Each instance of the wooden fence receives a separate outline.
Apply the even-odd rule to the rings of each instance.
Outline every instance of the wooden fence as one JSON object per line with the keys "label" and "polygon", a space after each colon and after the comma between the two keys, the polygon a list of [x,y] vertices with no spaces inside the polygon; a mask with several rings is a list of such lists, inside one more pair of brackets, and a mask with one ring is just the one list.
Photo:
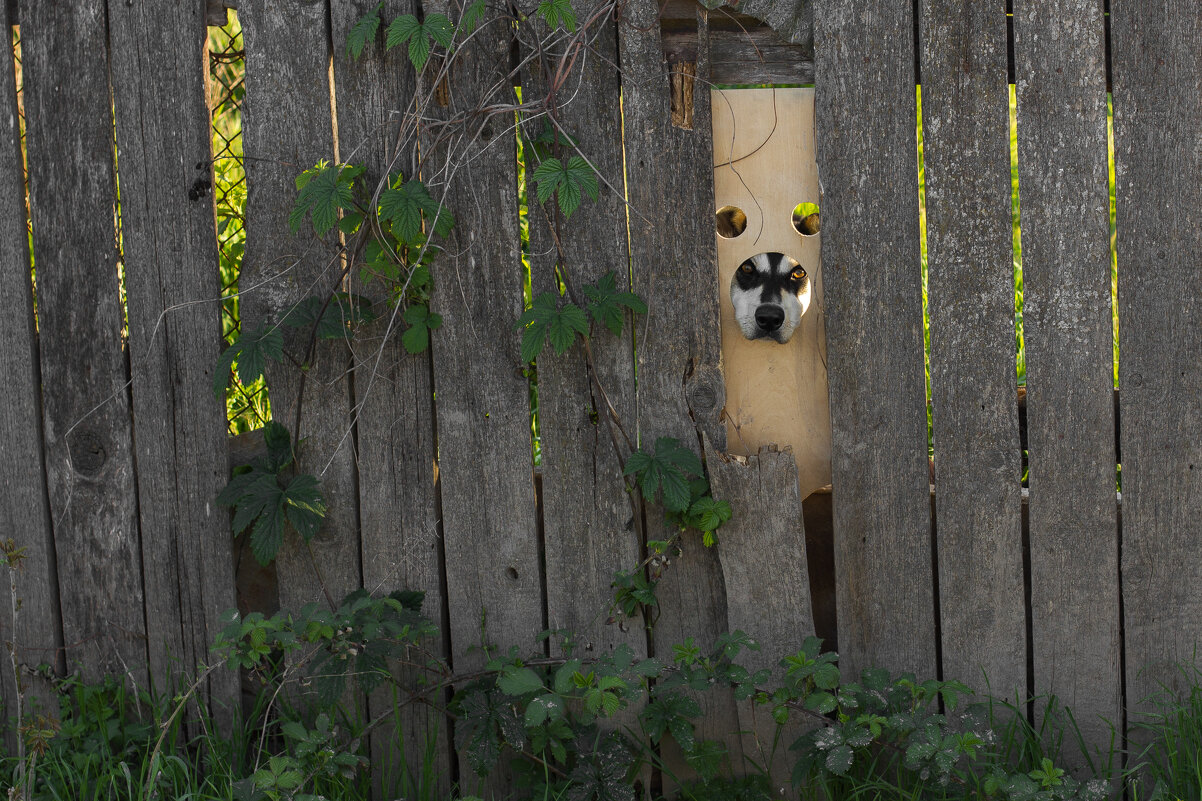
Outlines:
{"label": "wooden fence", "polygon": [[[652,310],[635,332],[593,341],[593,358],[612,407],[647,441],[668,435],[705,448],[711,483],[736,511],[715,550],[689,538],[664,573],[656,628],[604,624],[613,571],[636,565],[643,548],[581,349],[538,361],[541,484],[531,468],[530,385],[519,354],[523,283],[514,123],[482,114],[497,86],[509,86],[510,31],[483,27],[395,164],[445,151],[471,168],[428,179],[457,217],[456,232],[434,270],[433,307],[445,320],[427,353],[412,357],[379,327],[360,341],[323,344],[305,381],[305,466],[321,476],[330,516],[309,549],[289,540],[277,563],[279,603],[287,608],[356,589],[423,588],[456,670],[480,665],[479,640],[529,649],[543,628],[573,628],[593,650],[628,644],[639,655],[740,627],[764,642],[766,663],[795,648],[834,598],[844,673],[874,664],[1022,695],[1057,693],[1096,745],[1192,654],[1202,637],[1202,345],[1202,203],[1202,16],[1192,2],[1014,0],[1012,17],[994,2],[840,0],[742,5],[778,27],[689,6],[631,0],[602,25],[559,119],[610,185],[553,240],[544,215],[530,207],[528,250],[534,293],[555,288],[556,246],[582,283],[616,269]],[[122,675],[140,685],[195,673],[236,593],[228,512],[213,501],[230,474],[224,413],[211,388],[221,345],[204,45],[206,16],[201,2],[22,0],[3,22],[20,25],[24,151],[15,92],[3,93],[6,144],[0,156],[0,360],[7,380],[0,418],[0,535],[27,549],[16,583],[21,608],[2,622],[22,664]],[[833,452],[833,534],[822,533],[821,496],[806,501],[809,554],[792,458],[766,451],[745,464],[726,459],[715,255],[708,81],[751,82],[814,75]],[[397,56],[372,45],[358,62],[346,57],[346,33],[378,0],[242,1],[248,88],[244,120],[248,239],[241,283],[244,322],[272,321],[313,290],[332,290],[341,268],[330,242],[292,234],[288,224],[297,174],[321,159],[356,160],[377,177],[391,169],[398,113],[423,86]],[[1026,370],[1025,405],[1016,402],[1008,85],[1016,84]],[[1112,372],[1107,92],[1114,93],[1121,408],[1118,438]],[[922,85],[934,468],[928,463],[915,85]],[[298,395],[296,372],[269,371],[273,415],[291,421]],[[749,728],[745,710],[721,698],[709,711],[707,735]],[[238,698],[237,676],[222,670],[207,677],[206,695],[218,715]],[[524,98],[545,95],[547,76],[528,66],[518,74]],[[439,120],[471,120],[467,139],[435,136]],[[665,540],[668,528],[651,508],[643,537]],[[412,0],[385,0],[385,18],[413,10]],[[14,87],[14,62],[2,58],[0,85]],[[2,693],[10,713],[16,687],[6,669]],[[1020,480],[1026,443],[1030,496]],[[833,547],[833,576],[818,552]]]}

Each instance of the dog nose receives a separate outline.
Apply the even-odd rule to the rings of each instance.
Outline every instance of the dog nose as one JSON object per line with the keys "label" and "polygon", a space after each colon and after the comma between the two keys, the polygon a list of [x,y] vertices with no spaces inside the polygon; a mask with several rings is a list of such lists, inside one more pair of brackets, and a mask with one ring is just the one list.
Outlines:
{"label": "dog nose", "polygon": [[755,320],[758,326],[763,330],[767,332],[775,331],[780,328],[784,320],[785,314],[781,307],[773,305],[765,305],[757,308],[755,312]]}

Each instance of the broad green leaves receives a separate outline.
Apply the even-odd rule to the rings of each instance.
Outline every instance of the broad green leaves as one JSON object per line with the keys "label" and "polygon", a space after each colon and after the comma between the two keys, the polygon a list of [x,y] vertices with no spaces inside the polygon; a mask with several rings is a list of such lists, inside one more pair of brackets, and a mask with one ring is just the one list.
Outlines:
{"label": "broad green leaves", "polygon": [[562,355],[571,347],[577,336],[588,340],[590,333],[589,316],[595,323],[600,323],[616,335],[620,334],[624,323],[624,308],[634,313],[647,313],[646,304],[633,292],[617,291],[615,274],[611,271],[595,284],[583,286],[588,314],[569,300],[564,300],[549,292],[540,294],[518,320],[517,327],[524,328],[521,349],[523,362],[533,361],[549,341],[557,355]]}
{"label": "broad green leaves", "polygon": [[268,453],[266,459],[260,459],[235,474],[216,499],[218,504],[234,508],[232,530],[235,536],[251,527],[251,549],[258,561],[265,565],[274,560],[281,546],[286,522],[307,541],[317,533],[327,510],[316,477],[302,473],[286,479],[280,473],[292,463],[295,450],[288,433],[279,423],[269,422],[264,429],[264,438]]}
{"label": "broad green leaves", "polygon": [[375,38],[377,32],[381,22],[380,14],[383,8],[384,3],[380,2],[375,9],[365,15],[353,25],[347,37],[347,55],[356,61],[361,55],[367,43]]}
{"label": "broad green leaves", "polygon": [[522,340],[521,351],[523,362],[533,361],[549,339],[557,355],[562,355],[570,348],[576,336],[586,337],[588,333],[588,321],[584,311],[570,302],[560,305],[554,295],[548,292],[540,295],[534,299],[531,306],[518,320],[518,326],[525,328]]}
{"label": "broad green leaves", "polygon": [[248,385],[263,375],[267,358],[281,363],[284,357],[282,332],[276,327],[262,323],[253,331],[245,333],[220,356],[214,376],[213,391],[220,398],[229,380],[231,371],[236,361],[238,378],[244,385]]}
{"label": "broad green leaves", "polygon": [[354,202],[353,195],[354,180],[365,171],[362,166],[331,164],[322,160],[313,168],[303,172],[296,180],[298,194],[292,211],[289,217],[289,225],[294,233],[299,232],[306,216],[310,216],[315,232],[320,236],[325,236],[338,222],[339,210],[352,210]]}
{"label": "broad green leaves", "polygon": [[445,15],[434,13],[426,16],[424,21],[419,21],[412,13],[398,16],[388,27],[386,33],[386,50],[406,43],[409,58],[416,70],[420,71],[428,61],[434,42],[447,49],[451,46],[454,35],[454,27]]}
{"label": "broad green leaves", "polygon": [[402,336],[402,343],[407,352],[414,354],[424,351],[428,348],[430,339],[429,332],[442,326],[442,319],[440,315],[430,312],[428,306],[421,304],[413,304],[403,312],[403,319],[409,326]]}
{"label": "broad green leaves", "polygon": [[549,27],[553,29],[561,25],[569,32],[576,32],[577,18],[571,7],[570,0],[542,0],[537,9],[538,15],[542,17]]}
{"label": "broad green leaves", "polygon": [[450,211],[432,198],[426,186],[420,180],[412,179],[403,183],[398,179],[395,185],[382,192],[379,203],[379,218],[389,223],[393,234],[399,242],[410,246],[419,245],[424,241],[423,220],[438,235],[444,237],[448,235],[454,226],[454,219]]}
{"label": "broad green leaves", "polygon": [[556,196],[560,210],[566,217],[570,217],[580,205],[583,193],[595,201],[599,195],[598,179],[594,170],[583,157],[576,155],[564,161],[558,158],[549,158],[541,162],[534,173],[533,178],[537,185],[537,195],[540,203],[545,203],[552,195]]}
{"label": "broad green leaves", "polygon": [[633,292],[617,290],[615,273],[611,271],[597,281],[597,285],[585,285],[582,290],[587,299],[588,312],[594,320],[603,324],[615,335],[620,335],[624,322],[623,307],[637,314],[647,314],[647,305]]}
{"label": "broad green leaves", "polygon": [[691,497],[689,486],[689,476],[700,477],[704,470],[696,453],[682,446],[676,438],[663,437],[656,440],[654,453],[650,453],[640,449],[631,454],[623,470],[624,475],[635,477],[644,497],[651,501],[661,493],[664,507],[671,512],[686,512],[689,508]]}

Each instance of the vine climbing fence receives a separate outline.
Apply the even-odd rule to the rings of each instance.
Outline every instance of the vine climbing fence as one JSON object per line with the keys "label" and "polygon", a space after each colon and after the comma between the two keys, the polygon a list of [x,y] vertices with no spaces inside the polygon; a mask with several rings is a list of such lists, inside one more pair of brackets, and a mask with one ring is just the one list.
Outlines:
{"label": "vine climbing fence", "polygon": [[[712,11],[688,2],[576,5],[571,25],[527,10],[518,25],[491,24],[489,6],[425,3],[422,10],[461,23],[455,32],[420,27],[403,48],[385,49],[387,21],[416,10],[408,0],[242,1],[235,21],[198,3],[21,0],[2,11],[19,39],[18,59],[0,58],[6,124],[0,172],[0,362],[8,379],[0,412],[0,535],[24,552],[4,626],[25,695],[49,697],[45,673],[119,674],[139,687],[200,679],[201,698],[219,720],[239,703],[239,675],[228,669],[200,672],[228,609],[269,611],[334,602],[352,591],[426,590],[426,612],[442,627],[434,647],[465,672],[485,663],[483,644],[533,650],[543,629],[572,629],[584,649],[653,655],[670,644],[742,628],[762,643],[765,666],[817,630],[838,643],[846,672],[874,665],[963,680],[1013,698],[1054,692],[1073,709],[1088,743],[1101,744],[1161,684],[1171,687],[1202,636],[1201,457],[1198,188],[1202,30],[1195,7],[1078,0],[888,4],[851,0],[756,4]],[[815,84],[833,467],[832,490],[802,500],[791,455],[767,451],[742,461],[725,456],[709,90],[713,84]],[[320,480],[323,520],[308,541],[288,527],[271,571],[254,567],[259,551],[232,537],[230,511],[217,501],[235,466],[253,458],[269,418],[300,440],[297,468]],[[352,267],[388,263],[344,205],[339,226],[295,215],[299,176],[321,163],[363,165],[359,186],[400,191],[419,176],[429,194],[414,201],[421,237],[393,240],[413,255],[398,287]],[[669,437],[701,454],[714,497],[731,505],[716,548],[678,533],[655,503],[632,502],[622,475],[628,452]],[[527,357],[521,316],[535,298],[603,284],[646,305],[629,326]],[[372,305],[332,337],[282,336],[279,357],[257,382],[250,348],[314,296]],[[1016,91],[1025,387],[1017,387],[1009,98]],[[658,578],[655,627],[610,612],[615,572]],[[755,729],[748,707],[720,696],[706,718],[714,733]],[[402,727],[415,738],[439,728],[433,711],[405,708]],[[448,777],[456,770],[452,740],[440,733],[437,759]],[[1116,210],[1118,290],[1112,295],[1111,196]],[[921,85],[923,195],[916,144],[916,85]],[[564,170],[558,195],[543,194],[550,159]],[[375,715],[393,702],[375,694],[356,702]],[[19,688],[4,670],[3,697],[10,711]],[[571,213],[562,204],[569,183],[585,205]],[[377,13],[384,23],[365,38],[361,20]],[[220,356],[241,341],[236,370]]]}

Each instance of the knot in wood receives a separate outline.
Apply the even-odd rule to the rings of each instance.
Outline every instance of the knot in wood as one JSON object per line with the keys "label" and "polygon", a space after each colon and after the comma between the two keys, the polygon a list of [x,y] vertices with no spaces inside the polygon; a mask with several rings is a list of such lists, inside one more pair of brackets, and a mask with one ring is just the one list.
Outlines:
{"label": "knot in wood", "polygon": [[710,367],[700,367],[687,381],[685,388],[686,399],[694,420],[700,422],[717,416],[725,402],[725,390],[721,375],[717,369]]}
{"label": "knot in wood", "polygon": [[107,455],[103,441],[96,432],[87,429],[74,432],[68,439],[68,449],[74,470],[80,474],[91,475],[99,472],[107,459]]}

